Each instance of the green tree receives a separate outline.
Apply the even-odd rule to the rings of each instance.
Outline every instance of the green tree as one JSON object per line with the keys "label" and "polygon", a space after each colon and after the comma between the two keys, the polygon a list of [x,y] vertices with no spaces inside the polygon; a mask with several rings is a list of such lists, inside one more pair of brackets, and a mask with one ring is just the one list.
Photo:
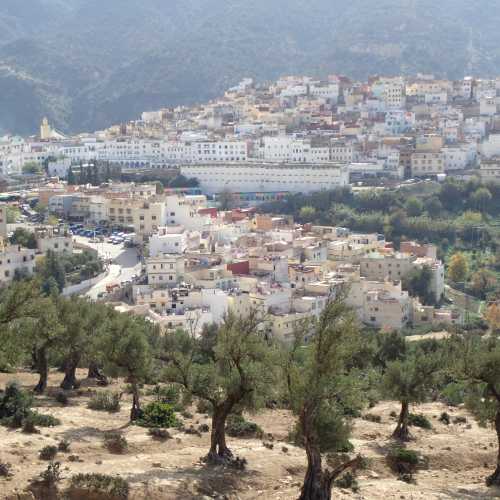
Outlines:
{"label": "green tree", "polygon": [[494,273],[486,269],[480,269],[472,275],[471,279],[470,288],[472,293],[476,296],[484,300],[489,292],[494,290],[497,283],[497,279]]}
{"label": "green tree", "polygon": [[324,469],[322,462],[322,453],[328,451],[338,452],[347,444],[350,432],[349,418],[360,410],[364,402],[358,381],[350,373],[348,365],[356,350],[359,332],[354,313],[338,298],[328,304],[315,324],[310,345],[305,349],[302,335],[298,335],[285,363],[285,375],[293,412],[297,417],[296,431],[298,440],[305,447],[307,458],[307,468],[300,496],[300,500],[330,500],[333,482],[343,471],[357,466],[361,458],[341,462],[332,469]]}
{"label": "green tree", "polygon": [[448,267],[448,273],[451,280],[456,283],[463,282],[466,278],[468,274],[468,265],[466,257],[461,253],[455,253],[450,259]]}
{"label": "green tree", "polygon": [[18,207],[10,205],[8,205],[6,211],[6,220],[8,224],[13,224],[17,222],[18,222],[19,218],[21,215],[21,213]]}
{"label": "green tree", "polygon": [[425,205],[425,208],[429,216],[433,218],[437,218],[441,216],[443,211],[443,206],[441,202],[437,197],[434,196],[427,200],[427,201]]}
{"label": "green tree", "polygon": [[131,386],[133,399],[130,416],[131,422],[141,417],[139,384],[144,381],[149,372],[151,360],[151,353],[146,334],[147,325],[145,321],[125,315],[117,315],[111,317],[104,323],[99,337],[98,344],[106,370],[111,377],[123,376]]}
{"label": "green tree", "polygon": [[61,353],[64,361],[63,363],[65,376],[61,384],[61,388],[67,390],[77,387],[76,370],[82,361],[88,359],[97,335],[100,330],[102,324],[107,317],[102,305],[92,303],[86,299],[74,296],[70,298],[59,297],[57,305],[59,310],[60,320],[64,326],[64,330],[62,334]]}
{"label": "green tree", "polygon": [[409,425],[408,421],[410,404],[419,403],[425,401],[429,395],[434,383],[434,377],[440,366],[441,361],[438,355],[425,352],[417,348],[415,352],[408,353],[406,357],[402,360],[398,360],[388,363],[383,378],[383,387],[386,394],[391,398],[398,400],[401,404],[401,408],[397,425],[393,433],[393,437],[402,441],[408,441],[410,438]]}
{"label": "green tree", "polygon": [[[161,358],[166,363],[165,380],[180,384],[191,394],[209,403],[212,408],[212,426],[210,448],[206,460],[213,463],[228,463],[233,459],[233,455],[226,443],[226,420],[233,411],[247,409],[259,409],[272,390],[276,372],[276,361],[273,348],[259,330],[262,322],[256,311],[251,311],[247,317],[240,317],[230,312],[218,329],[217,335],[200,339],[193,332],[177,331],[165,337]],[[210,334],[210,329],[204,332]]]}
{"label": "green tree", "polygon": [[300,220],[306,223],[312,222],[314,219],[316,215],[316,210],[314,207],[310,206],[304,206],[300,208],[299,214]]}
{"label": "green tree", "polygon": [[30,351],[31,351],[35,368],[39,376],[39,380],[33,391],[40,394],[44,393],[47,387],[49,368],[49,357],[51,353],[56,351],[61,344],[61,337],[63,330],[63,326],[60,322],[58,312],[51,296],[37,301],[37,312],[29,321],[24,323],[23,326],[27,334],[19,332],[19,342],[27,342]]}
{"label": "green tree", "polygon": [[425,265],[421,268],[417,268],[411,271],[403,280],[403,286],[409,293],[412,297],[418,297],[424,305],[433,305],[435,301],[434,293],[431,291],[432,271],[428,266]]}
{"label": "green tree", "polygon": [[417,198],[415,197],[410,197],[405,204],[405,208],[408,216],[413,217],[417,217],[421,215],[423,211],[423,205],[421,201]]}
{"label": "green tree", "polygon": [[36,174],[40,174],[42,172],[42,168],[38,163],[34,162],[28,162],[23,165],[22,169],[22,173],[32,175]]}
{"label": "green tree", "polygon": [[76,179],[72,166],[70,166],[67,175],[67,179],[68,185],[75,185],[76,183]]}
{"label": "green tree", "polygon": [[479,187],[470,197],[470,204],[472,208],[477,210],[483,213],[488,211],[492,198],[491,192],[485,187]]}
{"label": "green tree", "polygon": [[224,211],[233,209],[235,206],[235,197],[233,193],[227,189],[225,189],[218,194],[218,198],[219,208]]}
{"label": "green tree", "polygon": [[488,486],[500,486],[500,342],[496,339],[487,342],[483,340],[468,342],[460,342],[458,349],[458,362],[461,373],[470,383],[466,401],[466,405],[482,425],[492,425],[496,431],[498,444],[497,462],[495,471],[485,480]]}
{"label": "green tree", "polygon": [[66,275],[63,263],[58,254],[50,250],[49,250],[42,262],[37,269],[38,274],[42,277],[43,282],[42,287],[47,288],[46,285],[48,281],[52,278],[57,284],[59,292],[62,292],[66,283]]}
{"label": "green tree", "polygon": [[26,228],[19,227],[15,229],[12,235],[9,239],[10,243],[14,245],[20,245],[27,248],[33,249],[37,249],[37,243],[36,238],[34,233],[25,229]]}

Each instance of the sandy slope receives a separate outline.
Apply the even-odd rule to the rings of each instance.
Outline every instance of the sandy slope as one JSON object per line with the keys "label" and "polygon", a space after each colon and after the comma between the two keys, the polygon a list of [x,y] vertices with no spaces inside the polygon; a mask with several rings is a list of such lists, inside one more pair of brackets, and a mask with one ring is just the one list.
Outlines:
{"label": "sandy slope", "polygon": [[[70,406],[64,408],[49,397],[41,398],[39,411],[52,414],[62,420],[62,426],[42,430],[41,434],[30,435],[0,427],[0,461],[12,463],[14,476],[8,480],[0,479],[0,498],[4,499],[25,488],[29,480],[45,469],[48,463],[38,459],[38,451],[44,446],[67,438],[71,443],[70,454],[59,454],[65,481],[76,472],[96,472],[120,475],[130,481],[133,499],[198,499],[202,498],[259,499],[296,499],[305,468],[305,454],[302,450],[287,443],[285,439],[294,421],[288,412],[267,410],[250,418],[274,437],[274,449],[264,447],[261,440],[230,439],[230,445],[236,454],[249,460],[247,470],[243,472],[204,467],[198,459],[208,450],[208,433],[198,437],[173,430],[173,439],[162,443],[151,439],[144,428],[128,425],[129,400],[126,395],[119,415],[87,410],[88,391],[96,388],[81,387],[80,394],[72,397]],[[437,403],[422,405],[416,410],[431,418],[433,430],[413,429],[415,440],[409,447],[420,451],[429,461],[429,469],[417,472],[415,485],[399,481],[386,465],[385,456],[394,420],[388,414],[398,406],[393,403],[381,403],[369,412],[383,417],[381,424],[359,420],[355,423],[353,445],[368,459],[369,467],[358,475],[360,491],[335,490],[333,498],[380,499],[478,499],[500,498],[500,491],[484,487],[484,477],[494,469],[496,439],[492,429],[482,429],[461,409],[449,408]],[[112,429],[121,430],[130,444],[126,455],[112,455],[102,446],[103,432]],[[444,425],[437,420],[443,410],[453,416],[461,415],[469,417],[467,424]],[[33,384],[37,377],[23,372],[15,376],[25,385]],[[196,414],[186,424],[209,423],[209,417]],[[52,391],[61,378],[61,374],[53,373],[50,378]],[[14,376],[0,374],[0,387]],[[69,462],[68,455],[77,455],[81,462]]]}

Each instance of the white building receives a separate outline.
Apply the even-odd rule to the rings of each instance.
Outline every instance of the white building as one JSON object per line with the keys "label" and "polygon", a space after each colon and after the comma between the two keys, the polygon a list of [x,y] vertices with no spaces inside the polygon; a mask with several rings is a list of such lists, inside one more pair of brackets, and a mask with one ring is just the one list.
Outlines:
{"label": "white building", "polygon": [[348,185],[349,181],[349,170],[346,166],[335,164],[313,165],[298,165],[292,164],[282,165],[258,163],[253,164],[248,163],[243,165],[237,164],[215,165],[197,165],[181,167],[181,173],[187,177],[193,177],[197,178],[203,191],[212,194],[226,191],[235,192],[302,192],[306,193],[336,188]]}
{"label": "white building", "polygon": [[146,258],[146,270],[149,284],[154,287],[175,287],[179,282],[183,280],[185,268],[185,258],[178,255],[169,255],[165,254],[152,257]]}
{"label": "white building", "polygon": [[173,232],[172,228],[170,233],[167,227],[160,227],[157,232],[152,235],[149,240],[149,253],[151,257],[155,257],[161,254],[181,254],[185,252],[187,248],[187,240],[186,235],[183,230],[180,232]]}
{"label": "white building", "polygon": [[16,272],[30,275],[34,272],[36,251],[17,245],[10,245],[5,247],[0,253],[0,284],[6,284],[10,282],[14,279]]}

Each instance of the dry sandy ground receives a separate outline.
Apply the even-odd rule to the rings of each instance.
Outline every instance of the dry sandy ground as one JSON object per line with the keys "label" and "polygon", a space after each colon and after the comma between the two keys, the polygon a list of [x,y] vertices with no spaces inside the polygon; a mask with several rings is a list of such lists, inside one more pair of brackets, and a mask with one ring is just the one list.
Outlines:
{"label": "dry sandy ground", "polygon": [[[87,392],[96,388],[82,387],[83,395],[71,397],[69,406],[63,407],[51,397],[39,398],[39,412],[51,414],[61,419],[63,425],[41,430],[40,434],[30,435],[0,427],[0,461],[12,463],[13,478],[0,480],[0,499],[10,498],[13,493],[23,491],[30,480],[46,468],[48,463],[37,458],[41,447],[66,439],[71,442],[71,452],[57,455],[64,475],[63,488],[70,475],[81,472],[96,472],[121,476],[131,482],[131,499],[201,499],[205,498],[236,499],[296,499],[305,469],[305,452],[285,441],[294,420],[288,412],[267,410],[250,418],[275,437],[273,450],[264,447],[261,440],[228,439],[234,453],[249,460],[247,470],[243,472],[203,466],[199,459],[208,449],[208,433],[198,437],[173,430],[173,439],[163,442],[154,441],[144,428],[128,425],[129,399],[123,399],[121,412],[117,414],[93,411],[86,407],[89,396]],[[384,460],[394,422],[389,413],[398,409],[396,403],[381,403],[369,412],[382,417],[382,424],[359,420],[355,423],[353,444],[356,450],[368,458],[369,469],[358,472],[359,493],[336,489],[332,498],[349,499],[479,499],[500,498],[500,490],[485,488],[483,479],[495,468],[496,440],[493,430],[480,428],[464,411],[433,403],[412,409],[428,416],[434,425],[432,430],[413,429],[415,439],[409,447],[422,452],[429,461],[429,468],[416,473],[416,484],[401,482],[389,469]],[[111,455],[103,446],[103,432],[107,430],[121,430],[129,443],[129,452],[123,455]],[[443,410],[453,416],[461,415],[469,417],[467,424],[444,425],[437,420]],[[0,388],[9,380],[15,378],[27,386],[34,384],[36,377],[26,372],[15,376],[0,374]],[[196,414],[186,424],[210,423],[207,416]],[[52,372],[49,392],[54,391],[62,375]],[[81,461],[69,462],[68,456],[77,454]]]}

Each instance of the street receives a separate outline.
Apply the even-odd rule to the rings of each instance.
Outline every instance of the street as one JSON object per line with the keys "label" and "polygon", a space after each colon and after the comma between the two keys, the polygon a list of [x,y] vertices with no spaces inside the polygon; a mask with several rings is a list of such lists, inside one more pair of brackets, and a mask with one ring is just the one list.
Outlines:
{"label": "street", "polygon": [[109,274],[90,289],[86,294],[90,299],[97,300],[99,294],[106,292],[106,286],[112,284],[119,284],[123,282],[131,281],[134,275],[140,275],[142,266],[138,258],[136,248],[125,248],[123,244],[115,245],[105,242],[91,242],[89,238],[78,236],[74,236],[74,241],[88,246],[98,251],[100,257],[106,262],[110,262],[109,267]]}

